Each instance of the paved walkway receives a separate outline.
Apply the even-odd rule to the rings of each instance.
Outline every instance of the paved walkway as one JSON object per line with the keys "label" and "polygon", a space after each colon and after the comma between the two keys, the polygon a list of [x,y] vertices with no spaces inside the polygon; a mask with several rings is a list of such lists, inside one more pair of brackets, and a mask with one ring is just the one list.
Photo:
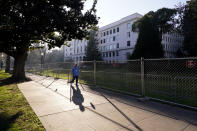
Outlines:
{"label": "paved walkway", "polygon": [[[28,74],[32,79],[33,81],[23,83],[18,85],[18,86],[37,115],[46,129],[48,131],[96,131],[123,131],[127,130],[132,131],[197,131],[197,112],[189,111],[163,104],[151,102],[138,102],[136,98],[115,93],[102,91],[92,90],[86,86],[82,85],[78,88],[74,86],[71,87],[65,80],[50,78],[52,77],[35,76],[37,75]],[[72,91],[72,95],[70,95],[70,91]],[[72,100],[70,103],[70,98]]]}

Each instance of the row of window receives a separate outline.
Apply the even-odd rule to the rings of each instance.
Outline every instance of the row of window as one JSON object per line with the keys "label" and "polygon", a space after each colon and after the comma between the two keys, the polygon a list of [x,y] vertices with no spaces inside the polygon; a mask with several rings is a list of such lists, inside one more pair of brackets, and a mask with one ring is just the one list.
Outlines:
{"label": "row of window", "polygon": [[176,37],[176,39],[174,38],[163,36],[163,40],[167,42],[182,43],[181,42],[183,41],[181,39],[177,39]]}
{"label": "row of window", "polygon": [[114,52],[116,51],[112,52],[110,52],[102,53],[102,55],[103,59],[105,57],[112,57],[119,56],[119,52],[118,51]]}
{"label": "row of window", "polygon": [[[70,55],[74,54],[83,53],[86,51],[86,46],[82,47],[84,46],[79,46],[81,47],[77,47],[75,50],[75,48],[70,48]],[[72,54],[73,49],[74,49],[74,52]],[[66,53],[68,51],[66,48]],[[68,56],[68,54],[65,55]]]}
{"label": "row of window", "polygon": [[99,42],[102,44],[102,43],[106,43],[116,41],[117,37],[115,36],[109,38],[103,39]]}
{"label": "row of window", "polygon": [[119,47],[119,43],[115,44],[117,45],[114,44],[106,46],[101,46],[100,49],[102,51],[107,51],[115,49],[118,49]]}
{"label": "row of window", "polygon": [[164,44],[163,46],[164,50],[169,51],[171,51],[176,52],[178,48],[177,46],[173,45]]}
{"label": "row of window", "polygon": [[101,33],[101,37],[106,36],[113,34],[115,34],[117,32],[118,34],[119,30],[119,27],[113,29],[111,29],[107,31]]}
{"label": "row of window", "polygon": [[[117,32],[118,34],[119,30],[119,27],[105,31],[101,33],[101,37],[106,36],[113,34],[115,34]],[[130,31],[131,27],[131,23],[127,23],[127,29],[129,29]]]}
{"label": "row of window", "polygon": [[80,56],[78,57],[74,57],[72,58],[76,61],[83,61],[85,57],[86,56]]}
{"label": "row of window", "polygon": [[[86,45],[83,50],[83,47],[81,45],[80,50],[81,54],[82,53],[86,51]],[[77,53],[79,53],[79,47],[77,47],[77,52],[74,48],[74,54]]]}
{"label": "row of window", "polygon": [[[113,44],[105,46],[101,46],[100,49],[102,51],[107,51],[120,48],[120,46],[118,42],[117,44]],[[127,47],[130,47],[131,46],[131,42],[129,41],[127,41]]]}
{"label": "row of window", "polygon": [[[101,44],[111,42],[118,40],[118,36],[112,36],[114,37],[107,38],[100,40],[100,42]],[[127,38],[130,38],[131,36],[131,32],[127,32]]]}
{"label": "row of window", "polygon": [[165,33],[171,36],[176,37],[178,37],[176,38],[181,37],[181,35],[177,33],[166,32],[168,33]]}

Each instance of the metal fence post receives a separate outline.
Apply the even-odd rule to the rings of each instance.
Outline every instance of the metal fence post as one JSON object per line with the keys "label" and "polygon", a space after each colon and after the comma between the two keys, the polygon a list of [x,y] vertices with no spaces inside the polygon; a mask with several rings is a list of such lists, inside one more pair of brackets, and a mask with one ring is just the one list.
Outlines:
{"label": "metal fence post", "polygon": [[94,83],[96,87],[96,61],[94,59]]}
{"label": "metal fence post", "polygon": [[144,81],[144,59],[145,58],[141,57],[141,84],[142,96],[145,96],[145,92]]}

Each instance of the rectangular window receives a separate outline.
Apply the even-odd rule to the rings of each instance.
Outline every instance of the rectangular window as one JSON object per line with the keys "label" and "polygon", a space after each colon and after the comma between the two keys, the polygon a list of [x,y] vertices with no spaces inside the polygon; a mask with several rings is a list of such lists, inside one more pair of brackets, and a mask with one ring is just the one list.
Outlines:
{"label": "rectangular window", "polygon": [[116,45],[114,43],[113,48],[114,49],[116,49]]}
{"label": "rectangular window", "polygon": [[112,50],[113,46],[114,45],[110,45],[110,50]]}
{"label": "rectangular window", "polygon": [[130,46],[130,41],[127,41],[127,46]]}
{"label": "rectangular window", "polygon": [[129,22],[127,25],[127,29],[131,29],[131,24]]}
{"label": "rectangular window", "polygon": [[112,30],[110,30],[110,34],[112,34]]}
{"label": "rectangular window", "polygon": [[109,35],[109,31],[107,31],[107,35]]}
{"label": "rectangular window", "polygon": [[108,52],[106,52],[106,57],[108,57]]}
{"label": "rectangular window", "polygon": [[119,56],[119,52],[117,50],[116,55],[117,56]]}
{"label": "rectangular window", "polygon": [[111,52],[109,52],[109,57],[111,57]]}
{"label": "rectangular window", "polygon": [[103,39],[103,43],[105,43],[105,39]]}
{"label": "rectangular window", "polygon": [[117,27],[117,32],[119,32],[119,27]]}
{"label": "rectangular window", "polygon": [[115,41],[116,37],[114,35],[113,37],[113,41]]}
{"label": "rectangular window", "polygon": [[113,57],[115,57],[115,52],[113,52]]}
{"label": "rectangular window", "polygon": [[105,37],[105,33],[104,31],[104,35]]}
{"label": "rectangular window", "polygon": [[130,38],[130,32],[127,32],[127,37]]}
{"label": "rectangular window", "polygon": [[113,40],[112,36],[110,39],[110,42],[114,41]]}
{"label": "rectangular window", "polygon": [[113,29],[113,33],[116,33],[116,31],[117,30]]}
{"label": "rectangular window", "polygon": [[116,48],[119,48],[119,43],[117,43]]}
{"label": "rectangular window", "polygon": [[101,39],[101,43],[102,45],[102,41]]}

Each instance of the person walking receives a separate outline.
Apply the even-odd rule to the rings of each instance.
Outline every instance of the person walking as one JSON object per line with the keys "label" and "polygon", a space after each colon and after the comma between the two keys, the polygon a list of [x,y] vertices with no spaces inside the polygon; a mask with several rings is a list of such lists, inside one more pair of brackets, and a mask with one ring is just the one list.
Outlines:
{"label": "person walking", "polygon": [[72,70],[73,79],[72,77],[71,83],[74,83],[75,78],[76,80],[76,86],[78,86],[78,82],[79,74],[79,68],[77,64],[76,63]]}

